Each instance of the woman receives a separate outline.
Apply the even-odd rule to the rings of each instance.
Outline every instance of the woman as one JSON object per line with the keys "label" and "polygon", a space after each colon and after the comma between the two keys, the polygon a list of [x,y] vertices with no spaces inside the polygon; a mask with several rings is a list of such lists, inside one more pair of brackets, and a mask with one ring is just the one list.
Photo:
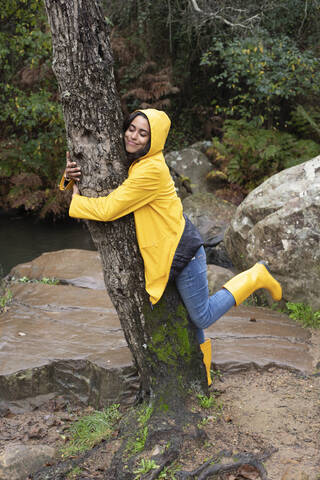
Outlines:
{"label": "woman", "polygon": [[257,289],[262,288],[269,290],[275,300],[280,300],[282,295],[281,286],[271,275],[263,263],[258,263],[250,269],[236,276],[226,283],[223,288],[209,298],[206,259],[201,236],[189,219],[183,215],[182,205],[175,189],[174,184],[162,153],[170,126],[170,120],[164,112],[153,109],[135,111],[124,125],[124,145],[128,159],[132,162],[129,168],[128,177],[121,185],[106,197],[90,198],[81,196],[76,183],[82,173],[75,162],[70,162],[68,155],[66,171],[60,185],[61,190],[73,187],[73,193],[69,214],[72,217],[101,221],[113,221],[133,211],[139,248],[144,261],[145,273],[145,287],[150,296],[151,303],[156,304],[161,297],[169,280],[174,280],[191,318],[197,328],[197,335],[204,358],[209,386],[211,382],[210,372],[211,362],[211,343],[209,338],[205,342],[203,330],[216,321],[233,306],[241,303]]}

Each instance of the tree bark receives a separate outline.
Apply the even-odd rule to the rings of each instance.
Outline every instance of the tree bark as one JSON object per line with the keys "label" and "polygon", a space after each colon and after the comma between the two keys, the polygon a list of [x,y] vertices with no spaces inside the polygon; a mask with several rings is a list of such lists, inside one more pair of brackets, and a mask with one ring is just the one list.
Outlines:
{"label": "tree bark", "polygon": [[[126,179],[128,167],[123,147],[122,134],[122,116],[113,73],[113,61],[108,32],[108,28],[99,5],[95,0],[44,0],[52,33],[53,53],[53,69],[58,81],[66,127],[68,147],[71,158],[81,166],[82,175],[79,187],[82,194],[93,197],[106,195]],[[191,384],[198,382],[205,390],[206,378],[201,355],[195,337],[195,329],[190,323],[174,285],[169,286],[160,302],[152,310],[145,289],[143,264],[136,241],[133,214],[113,222],[87,222],[94,242],[101,255],[106,287],[117,312],[128,344],[140,375],[143,394],[152,393],[155,412],[170,414],[182,410],[181,405]]]}

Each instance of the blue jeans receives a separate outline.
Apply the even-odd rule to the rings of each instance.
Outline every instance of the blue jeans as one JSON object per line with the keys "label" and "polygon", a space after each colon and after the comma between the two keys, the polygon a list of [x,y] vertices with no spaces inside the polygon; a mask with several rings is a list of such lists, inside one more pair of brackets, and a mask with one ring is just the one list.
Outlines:
{"label": "blue jeans", "polygon": [[204,334],[203,330],[215,322],[231,308],[235,303],[233,295],[227,290],[223,288],[210,297],[208,288],[206,256],[203,246],[201,246],[192,259],[175,279],[176,285],[192,321],[197,326],[197,338],[200,344],[204,342]]}

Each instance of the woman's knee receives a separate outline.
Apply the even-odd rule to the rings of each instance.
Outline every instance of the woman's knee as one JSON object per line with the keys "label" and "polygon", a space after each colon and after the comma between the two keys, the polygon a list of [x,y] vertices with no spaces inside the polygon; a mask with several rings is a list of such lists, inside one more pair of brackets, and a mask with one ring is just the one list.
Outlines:
{"label": "woman's knee", "polygon": [[208,314],[203,314],[201,315],[190,315],[191,317],[192,322],[200,329],[205,329],[207,328],[213,323],[217,320],[212,315]]}

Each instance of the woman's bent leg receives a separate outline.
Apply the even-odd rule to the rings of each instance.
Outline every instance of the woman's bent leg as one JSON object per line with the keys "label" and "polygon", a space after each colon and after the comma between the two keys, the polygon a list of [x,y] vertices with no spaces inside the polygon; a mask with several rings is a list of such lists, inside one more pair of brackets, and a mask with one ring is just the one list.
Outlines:
{"label": "woman's bent leg", "polygon": [[235,305],[235,300],[231,293],[225,289],[221,289],[213,295],[209,297],[207,274],[206,255],[203,247],[200,247],[195,256],[176,278],[176,284],[184,303],[193,322],[198,328],[197,336],[200,344],[204,341],[204,336],[201,330],[208,327],[216,321],[232,307]]}

